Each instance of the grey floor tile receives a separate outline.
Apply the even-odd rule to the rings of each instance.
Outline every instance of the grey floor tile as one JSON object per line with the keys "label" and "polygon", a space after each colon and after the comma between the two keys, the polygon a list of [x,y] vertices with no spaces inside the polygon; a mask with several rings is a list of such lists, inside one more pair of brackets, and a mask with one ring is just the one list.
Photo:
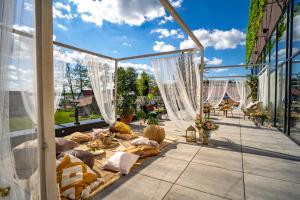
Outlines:
{"label": "grey floor tile", "polygon": [[189,144],[177,143],[179,144],[169,145],[165,148],[161,154],[162,155],[173,158],[187,161],[191,161],[192,159],[198,151],[200,147],[201,146],[198,146],[193,144]]}
{"label": "grey floor tile", "polygon": [[224,168],[232,170],[242,171],[242,159],[241,152],[232,151],[223,149],[219,149],[204,147],[203,146],[192,161],[194,163],[200,163],[213,166],[218,167]]}
{"label": "grey floor tile", "polygon": [[277,158],[275,157],[258,156],[252,155],[251,156],[243,154],[244,168],[244,172],[264,176],[273,178],[283,180],[291,181],[300,184],[300,162],[295,162],[290,160]]}
{"label": "grey floor tile", "polygon": [[298,184],[278,180],[249,174],[245,174],[245,187],[246,199],[249,200],[255,200],[259,199],[266,200],[299,200],[300,198],[300,185]]}
{"label": "grey floor tile", "polygon": [[103,200],[153,200],[157,200],[162,199],[171,187],[172,184],[162,181],[149,177],[138,174],[132,176],[124,177],[119,181],[100,193],[92,199]]}
{"label": "grey floor tile", "polygon": [[232,199],[244,199],[243,182],[243,173],[239,172],[208,166],[199,164],[191,163],[180,177],[176,184],[187,187],[192,188],[205,192]]}
{"label": "grey floor tile", "polygon": [[187,161],[179,160],[173,158],[167,157],[161,157],[152,161],[151,159],[147,160],[141,167],[141,168],[138,172],[138,173],[152,177],[166,181],[174,183],[186,167],[188,163]]}
{"label": "grey floor tile", "polygon": [[165,200],[204,200],[221,200],[225,198],[223,198],[209,194],[201,192],[200,191],[184,187],[178,185],[174,185],[170,191],[169,191],[164,199]]}

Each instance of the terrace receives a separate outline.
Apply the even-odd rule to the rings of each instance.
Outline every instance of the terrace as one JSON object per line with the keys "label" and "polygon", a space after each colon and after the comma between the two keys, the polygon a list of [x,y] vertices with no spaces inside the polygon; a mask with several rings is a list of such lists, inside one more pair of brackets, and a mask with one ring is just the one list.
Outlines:
{"label": "terrace", "polygon": [[[132,56],[130,51],[116,55],[117,51],[107,55],[99,51],[68,44],[54,38],[53,27],[58,26],[53,20],[60,17],[64,19],[78,17],[69,10],[77,8],[85,21],[89,11],[81,1],[59,2],[32,0],[28,2],[21,0],[5,0],[0,2],[0,150],[0,197],[11,199],[196,199],[300,199],[300,194],[299,99],[300,95],[299,76],[299,0],[284,1],[251,0],[247,35],[235,29],[224,31],[224,35],[236,34],[245,39],[228,42],[225,37],[217,37],[220,30],[207,31],[211,41],[207,42],[201,35],[204,29],[192,31],[179,13],[184,11],[178,8],[183,1],[153,0],[149,5],[160,11],[158,25],[174,20],[176,30],[164,35],[160,29],[154,29],[139,39],[139,46],[144,46],[150,35],[160,33],[159,38],[182,39],[179,49],[155,40],[156,47],[150,53],[140,49]],[[211,60],[204,56],[211,56],[212,48],[234,49],[243,46],[246,41],[245,53],[240,51],[238,56],[246,59],[246,63],[221,65],[216,57]],[[99,45],[105,53],[109,45],[107,38],[122,41],[125,36],[103,34]],[[135,1],[137,5],[132,12],[142,11],[144,22],[153,25],[152,12],[148,13]],[[103,14],[107,14],[102,8],[108,1],[89,1]],[[107,24],[122,27],[125,19],[115,18]],[[126,30],[134,30],[132,23],[139,23],[131,20]],[[111,11],[122,0],[115,0],[116,5],[108,4]],[[232,54],[224,50],[225,58],[232,59]],[[192,7],[187,1],[185,9]],[[162,50],[157,51],[158,46],[163,46]],[[123,46],[131,46],[123,41]],[[91,36],[94,31],[87,31]],[[95,23],[98,27],[101,20]]]}

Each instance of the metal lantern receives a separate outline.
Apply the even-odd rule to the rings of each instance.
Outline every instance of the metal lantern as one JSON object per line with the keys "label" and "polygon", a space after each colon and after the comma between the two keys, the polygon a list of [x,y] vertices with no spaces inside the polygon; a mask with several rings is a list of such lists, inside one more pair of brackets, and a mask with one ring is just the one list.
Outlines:
{"label": "metal lantern", "polygon": [[191,124],[186,130],[186,142],[196,142],[196,130]]}

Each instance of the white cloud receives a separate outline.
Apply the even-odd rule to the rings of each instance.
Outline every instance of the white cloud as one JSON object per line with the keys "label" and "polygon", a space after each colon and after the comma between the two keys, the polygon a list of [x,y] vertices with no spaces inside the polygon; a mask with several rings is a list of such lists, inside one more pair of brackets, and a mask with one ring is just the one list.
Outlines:
{"label": "white cloud", "polygon": [[113,50],[113,53],[116,54],[119,52],[117,50]]}
{"label": "white cloud", "polygon": [[101,0],[103,1],[87,0],[84,1],[80,0],[69,0],[76,5],[77,12],[78,12],[82,20],[87,22],[96,24],[98,26],[102,26],[103,21],[119,24],[127,24],[131,26],[138,26],[142,24],[146,21],[150,21],[154,19],[162,17],[166,15],[165,11],[161,4],[157,1],[149,0],[126,0],[121,1],[117,0]]}
{"label": "white cloud", "polygon": [[57,24],[57,27],[64,31],[68,31],[68,28],[65,26],[61,24]]}
{"label": "white cloud", "polygon": [[56,2],[55,4],[54,2],[53,9],[53,17],[56,18],[66,19],[69,20],[74,18],[78,16],[76,14],[72,14],[71,10],[71,6],[70,5],[66,5],[60,2]]}
{"label": "white cloud", "polygon": [[164,16],[162,20],[160,20],[159,25],[161,25],[165,24],[170,21],[173,21],[174,20],[172,16],[171,15],[169,16]]}
{"label": "white cloud", "polygon": [[53,33],[53,41],[56,41],[56,37]]}
{"label": "white cloud", "polygon": [[179,39],[183,39],[184,37],[183,33],[178,29],[177,30],[175,29],[167,30],[169,29],[154,29],[150,32],[153,33],[158,33],[159,35],[159,37],[160,39],[169,37],[173,36]]}
{"label": "white cloud", "polygon": [[152,67],[146,64],[139,64],[128,62],[120,62],[119,65],[120,66],[124,68],[128,68],[131,67],[135,69],[138,73],[140,73],[144,71],[146,71],[152,73],[153,71]]}
{"label": "white cloud", "polygon": [[13,25],[13,28],[17,30],[22,31],[24,32],[33,34],[35,31],[35,29],[31,27],[27,26]]}
{"label": "white cloud", "polygon": [[181,7],[181,6],[183,2],[183,0],[170,0],[171,5],[176,8]]}
{"label": "white cloud", "polygon": [[205,64],[210,65],[219,65],[224,61],[220,58],[214,57],[211,59],[207,59],[209,58],[204,57],[204,60]]}
{"label": "white cloud", "polygon": [[[216,29],[212,30],[212,31],[204,29],[197,29],[199,30],[194,30],[193,32],[198,39],[205,48],[209,47],[213,47],[217,50],[222,49],[233,49],[237,47],[239,45],[243,45],[245,44],[245,40],[246,34],[236,29],[232,29],[228,31],[224,31]],[[193,41],[189,38],[180,43],[180,48],[182,49],[196,47],[196,46]]]}
{"label": "white cloud", "polygon": [[71,12],[71,8],[70,5],[66,5],[60,2],[56,2],[55,4],[54,2],[54,6],[56,9],[60,9],[65,10],[69,12]]}
{"label": "white cloud", "polygon": [[155,41],[155,45],[153,46],[153,50],[157,52],[159,52],[172,51],[176,49],[173,45],[167,44],[165,42],[161,41]]}
{"label": "white cloud", "polygon": [[123,42],[122,45],[130,47],[132,46],[132,44],[127,42]]}
{"label": "white cloud", "polygon": [[25,2],[24,3],[24,9],[30,12],[34,11],[33,10],[33,5],[31,3]]}

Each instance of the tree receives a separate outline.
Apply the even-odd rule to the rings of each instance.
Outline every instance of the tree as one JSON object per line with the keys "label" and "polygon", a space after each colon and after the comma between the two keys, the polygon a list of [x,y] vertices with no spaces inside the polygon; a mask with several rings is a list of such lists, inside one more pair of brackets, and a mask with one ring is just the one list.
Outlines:
{"label": "tree", "polygon": [[75,96],[73,88],[72,79],[73,81],[73,71],[71,66],[70,63],[67,63],[66,68],[66,77],[68,84],[72,97],[73,100],[75,100]]}
{"label": "tree", "polygon": [[137,79],[137,85],[138,95],[141,96],[147,96],[150,91],[150,87],[149,85],[150,79],[149,75],[145,72],[143,72],[139,75],[141,76]]}
{"label": "tree", "polygon": [[74,87],[79,91],[79,95],[85,88],[91,88],[91,85],[89,77],[87,68],[79,63],[78,61],[74,68],[73,72],[74,80]]}
{"label": "tree", "polygon": [[137,72],[133,68],[129,68],[125,69],[121,67],[119,67],[117,72],[118,74],[118,79],[117,81],[118,85],[117,89],[118,103],[118,108],[119,110],[121,115],[126,116],[133,113],[135,110],[135,104],[137,96],[138,91],[137,88],[137,84],[136,84],[138,76]]}

